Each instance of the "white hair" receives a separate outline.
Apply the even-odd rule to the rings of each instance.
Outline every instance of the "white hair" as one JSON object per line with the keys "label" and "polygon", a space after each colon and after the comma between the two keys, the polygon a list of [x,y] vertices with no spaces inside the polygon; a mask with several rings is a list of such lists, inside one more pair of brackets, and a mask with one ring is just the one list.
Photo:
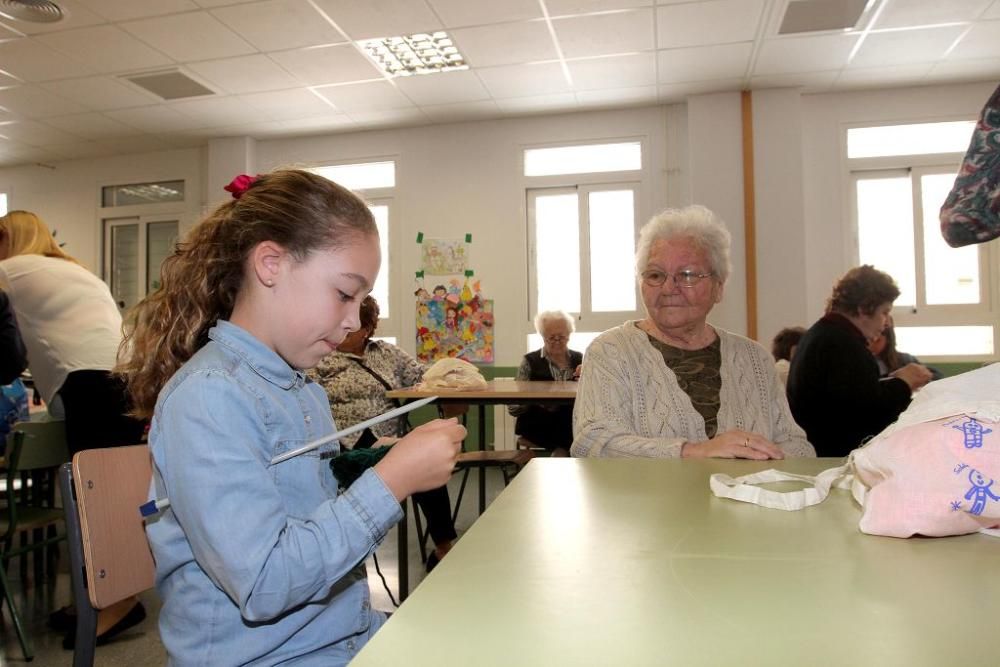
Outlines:
{"label": "white hair", "polygon": [[656,241],[680,238],[689,238],[707,254],[711,270],[721,283],[725,283],[731,271],[730,254],[731,236],[723,221],[707,208],[699,205],[692,205],[679,209],[667,209],[658,214],[645,224],[640,231],[635,260],[637,277],[645,269],[653,245]]}
{"label": "white hair", "polygon": [[570,333],[575,332],[575,321],[573,317],[564,311],[560,310],[549,310],[540,312],[534,317],[534,324],[536,331],[539,335],[543,335],[544,326],[546,322],[557,321],[564,321],[569,328]]}

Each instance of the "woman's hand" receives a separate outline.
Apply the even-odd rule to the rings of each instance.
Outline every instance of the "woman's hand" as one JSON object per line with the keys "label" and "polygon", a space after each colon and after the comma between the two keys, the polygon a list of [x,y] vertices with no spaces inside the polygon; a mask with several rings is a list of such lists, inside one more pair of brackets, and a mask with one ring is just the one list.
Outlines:
{"label": "woman's hand", "polygon": [[398,441],[374,468],[396,498],[401,501],[413,493],[443,486],[451,476],[467,430],[454,419],[438,419],[419,426]]}
{"label": "woman's hand", "polygon": [[731,430],[718,435],[709,440],[695,443],[685,443],[681,452],[682,458],[735,458],[759,460],[776,459],[784,459],[784,454],[780,448],[760,435],[740,430]]}
{"label": "woman's hand", "polygon": [[890,376],[901,379],[908,384],[912,392],[921,388],[933,379],[933,375],[926,367],[921,364],[915,363],[910,363],[902,367],[891,373]]}

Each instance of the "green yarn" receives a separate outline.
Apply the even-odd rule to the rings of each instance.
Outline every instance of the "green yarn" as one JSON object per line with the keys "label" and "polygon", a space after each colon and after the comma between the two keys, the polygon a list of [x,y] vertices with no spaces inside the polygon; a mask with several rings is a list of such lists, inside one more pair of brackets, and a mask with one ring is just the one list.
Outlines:
{"label": "green yarn", "polygon": [[373,447],[369,448],[348,450],[336,456],[330,462],[331,470],[342,488],[348,488],[368,469],[377,464],[389,451],[391,447]]}

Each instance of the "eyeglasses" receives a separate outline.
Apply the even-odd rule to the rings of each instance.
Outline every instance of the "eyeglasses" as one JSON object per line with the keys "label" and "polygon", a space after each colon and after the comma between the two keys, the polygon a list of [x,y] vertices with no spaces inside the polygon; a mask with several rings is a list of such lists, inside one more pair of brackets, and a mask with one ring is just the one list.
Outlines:
{"label": "eyeglasses", "polygon": [[542,338],[545,342],[554,343],[568,341],[570,336],[564,335],[557,334],[557,335],[546,336]]}
{"label": "eyeglasses", "polygon": [[649,286],[656,287],[662,286],[668,278],[672,278],[676,286],[687,288],[692,288],[696,285],[703,279],[707,277],[714,276],[714,272],[699,273],[689,270],[685,270],[670,274],[663,271],[655,270],[646,270],[641,273],[641,277],[644,283]]}

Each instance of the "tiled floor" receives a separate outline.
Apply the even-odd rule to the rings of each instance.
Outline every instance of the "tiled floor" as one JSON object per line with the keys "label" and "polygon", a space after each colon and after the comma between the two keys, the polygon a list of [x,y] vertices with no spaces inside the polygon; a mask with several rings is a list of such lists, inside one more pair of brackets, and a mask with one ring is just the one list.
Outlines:
{"label": "tiled floor", "polygon": [[[68,603],[70,586],[67,557],[64,553],[59,560],[57,576],[51,577],[39,584],[35,583],[30,560],[27,569],[27,586],[21,578],[21,569],[18,560],[12,562],[9,569],[10,583],[17,604],[34,646],[35,658],[31,664],[43,667],[69,667],[72,663],[72,652],[61,649],[62,636],[50,630],[46,624],[49,612]],[[166,664],[165,654],[157,632],[158,598],[152,589],[141,596],[148,615],[142,623],[124,632],[107,645],[98,648],[95,664],[99,666],[133,667]],[[26,664],[8,611],[5,604],[0,616],[0,666]],[[377,551],[379,566],[394,596],[398,601],[397,534],[393,529]],[[470,476],[456,527],[460,537],[478,516],[476,475],[474,471]],[[421,563],[411,515],[409,537],[409,575],[411,592],[426,575]],[[393,606],[370,558],[368,566],[373,608],[392,611]],[[491,502],[503,489],[503,481],[498,470],[487,470],[487,501]],[[461,476],[456,474],[449,484],[453,504],[456,497]]]}

